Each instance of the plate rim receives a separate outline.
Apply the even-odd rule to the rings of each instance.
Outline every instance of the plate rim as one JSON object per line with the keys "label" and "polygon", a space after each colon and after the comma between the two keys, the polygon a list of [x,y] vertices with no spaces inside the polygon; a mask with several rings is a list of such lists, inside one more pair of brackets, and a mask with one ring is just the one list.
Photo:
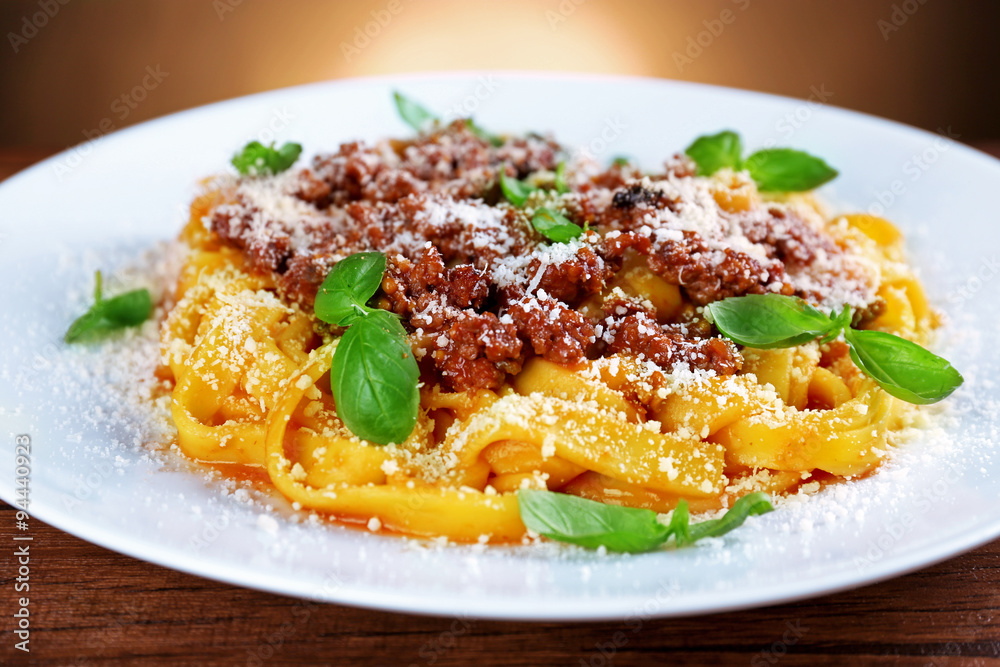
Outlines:
{"label": "plate rim", "polygon": [[[566,601],[547,599],[544,612],[525,612],[521,598],[482,599],[448,591],[435,593],[434,597],[423,597],[418,593],[388,592],[344,585],[333,595],[323,596],[312,593],[300,582],[298,588],[279,585],[286,579],[281,579],[270,585],[253,568],[241,564],[229,571],[212,560],[195,565],[196,558],[178,548],[157,546],[89,524],[86,530],[69,529],[59,517],[53,520],[47,511],[36,513],[29,511],[29,516],[92,544],[161,567],[243,588],[319,602],[373,610],[436,617],[461,617],[475,620],[541,622],[605,622],[624,621],[634,617],[647,619],[692,617],[774,606],[830,595],[871,585],[921,570],[970,551],[1000,536],[1000,514],[994,521],[966,534],[967,539],[936,543],[903,555],[883,559],[868,570],[866,576],[854,576],[854,571],[812,578],[807,586],[786,582],[770,585],[767,595],[734,595],[734,590],[701,592],[697,602],[672,606],[648,614],[635,612],[651,599],[641,594],[600,599],[601,606],[609,610],[605,613],[594,613],[577,598]],[[172,563],[157,555],[158,550],[173,558]],[[468,545],[450,545],[444,548],[469,549]],[[0,493],[0,499],[17,508]]]}
{"label": "plate rim", "polygon": [[[160,566],[232,585],[317,601],[370,609],[431,616],[454,616],[457,612],[469,618],[539,622],[575,621],[599,622],[621,620],[650,597],[639,594],[601,599],[602,613],[595,613],[577,599],[564,601],[548,599],[542,611],[532,612],[521,597],[482,601],[450,590],[436,593],[433,598],[403,589],[387,592],[346,584],[334,595],[321,596],[287,585],[291,580],[281,579],[271,585],[243,563],[230,571],[214,561],[201,562],[178,547],[150,543],[94,524],[72,525],[73,516],[52,503],[28,510],[29,516],[92,544]],[[745,594],[736,589],[701,593],[699,600],[678,606],[676,599],[669,607],[649,614],[647,618],[668,618],[720,613],[792,602],[861,587],[913,572],[959,555],[1000,537],[1000,512],[992,519],[946,542],[932,543],[904,554],[888,556],[861,573],[849,570],[836,574],[810,578],[807,585],[792,583],[774,584],[767,589]],[[125,141],[131,132],[148,132],[159,124],[257,99],[360,84],[404,86],[407,81],[436,81],[494,75],[519,79],[622,82],[644,86],[674,87],[746,96],[788,104],[806,102],[800,98],[726,86],[645,76],[553,71],[486,69],[385,74],[318,81],[254,93],[181,110],[111,132],[98,140]],[[878,125],[882,129],[933,138],[941,136],[918,127],[835,105],[823,105],[824,110]],[[7,192],[90,141],[82,141],[0,181],[0,196]],[[953,139],[954,147],[1000,175],[1000,159]],[[13,487],[0,484],[0,498],[16,509]]]}
{"label": "plate rim", "polygon": [[[392,74],[378,74],[317,81],[266,90],[186,108],[121,128],[100,136],[97,140],[87,140],[79,142],[15,173],[0,182],[0,192],[10,184],[28,173],[47,166],[81,146],[110,139],[118,139],[134,131],[141,131],[153,125],[200,112],[267,96],[321,88],[343,84],[371,83],[375,84],[393,81],[442,79],[491,75],[533,79],[596,81],[625,81],[650,85],[663,85],[731,93],[735,92],[752,97],[798,103],[808,102],[808,99],[738,87],[642,75],[580,72],[548,70],[486,69],[459,69],[455,70],[433,70]],[[823,109],[873,122],[890,129],[902,128],[931,138],[940,137],[939,134],[905,122],[892,120],[870,113],[833,104],[821,103]],[[949,139],[958,147],[995,168],[1000,169],[1000,159],[967,143]]]}

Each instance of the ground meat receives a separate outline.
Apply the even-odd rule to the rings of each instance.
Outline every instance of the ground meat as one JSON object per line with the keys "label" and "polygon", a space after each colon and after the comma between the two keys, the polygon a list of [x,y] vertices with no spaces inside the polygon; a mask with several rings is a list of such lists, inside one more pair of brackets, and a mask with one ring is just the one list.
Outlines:
{"label": "ground meat", "polygon": [[594,324],[578,311],[569,308],[555,300],[523,300],[511,305],[507,312],[516,326],[519,334],[527,338],[536,354],[554,362],[565,363],[577,362],[585,358],[587,350],[595,341]]}
{"label": "ground meat", "polygon": [[314,300],[316,292],[335,262],[331,256],[305,256],[299,255],[289,259],[286,265],[286,272],[277,275],[278,285],[286,295],[301,303],[310,303]]}
{"label": "ground meat", "polygon": [[492,312],[477,312],[489,295],[489,276],[468,264],[446,268],[441,255],[435,247],[431,245],[416,262],[400,257],[393,258],[388,264],[382,287],[385,298],[383,306],[402,316],[416,333],[418,347],[423,349],[425,362],[450,386],[458,390],[499,387],[508,373],[517,372],[523,360],[522,343],[516,327],[510,322],[504,323]]}
{"label": "ground meat", "polygon": [[602,254],[606,261],[619,263],[628,249],[646,257],[649,269],[669,282],[681,286],[694,304],[703,305],[726,297],[771,292],[790,294],[794,291],[782,281],[783,271],[779,265],[766,269],[755,259],[732,250],[710,251],[702,239],[692,232],[683,232],[681,241],[666,241],[655,247],[649,237],[635,232],[626,232],[606,239]]}
{"label": "ground meat", "polygon": [[444,342],[444,348],[433,350],[430,356],[436,369],[450,386],[459,391],[480,388],[497,388],[502,384],[508,373],[516,373],[520,370],[522,361],[522,344],[516,333],[513,325],[501,323],[495,314],[487,312],[482,314],[468,313],[455,318],[439,340]]}
{"label": "ground meat", "polygon": [[[680,285],[695,304],[701,305],[732,296],[770,292],[767,286],[776,281],[775,271],[767,271],[754,259],[744,254],[728,249],[711,252],[694,233],[685,232],[683,241],[665,243],[648,257],[649,268],[669,282]],[[721,252],[721,259],[715,255]]]}
{"label": "ground meat", "polygon": [[258,240],[253,233],[254,219],[261,216],[261,211],[248,202],[241,205],[226,205],[217,207],[212,213],[210,228],[224,239],[245,251],[250,269],[262,273],[278,272],[279,268],[286,267],[291,249],[291,241],[287,232],[281,229],[273,229],[265,239]]}
{"label": "ground meat", "polygon": [[295,196],[303,200],[314,204],[319,208],[324,208],[330,204],[330,197],[332,193],[332,188],[330,184],[320,179],[309,169],[303,169],[298,176],[298,182],[294,192]]}
{"label": "ground meat", "polygon": [[[618,164],[603,170],[570,166],[570,193],[540,193],[574,223],[591,228],[568,245],[551,243],[531,226],[531,209],[517,209],[501,197],[497,180],[500,168],[519,178],[554,169],[565,154],[551,139],[534,135],[494,142],[461,120],[406,141],[344,143],[336,153],[317,156],[310,166],[272,178],[243,179],[209,217],[208,224],[223,242],[244,251],[248,270],[271,275],[284,295],[310,310],[319,285],[338,261],[357,251],[385,252],[388,268],[374,303],[402,317],[426,380],[454,389],[499,388],[533,355],[568,364],[614,354],[639,356],[670,371],[678,365],[725,374],[737,373],[743,363],[738,351],[696,313],[696,307],[730,296],[765,293],[796,294],[818,304],[832,293],[852,295],[856,317],[870,317],[878,308],[877,295],[861,264],[844,263],[845,251],[814,221],[781,204],[757,204],[734,212],[719,206],[705,180],[693,178],[696,165],[683,155],[673,157],[659,175],[644,175],[636,165]],[[682,306],[660,314],[644,295],[628,296],[618,273],[642,263],[685,296]]]}
{"label": "ground meat", "polygon": [[714,371],[720,375],[732,375],[741,369],[743,360],[733,344],[727,340],[719,338],[695,338],[680,330],[661,327],[656,321],[644,313],[633,313],[617,321],[614,326],[614,337],[607,349],[611,354],[630,354],[649,360],[666,369],[671,369],[676,362],[683,362],[694,368]]}
{"label": "ground meat", "polygon": [[496,150],[494,158],[496,163],[512,165],[516,171],[518,178],[524,178],[533,172],[542,170],[555,171],[562,148],[552,139],[537,135],[532,135],[525,138],[514,138],[509,140]]}
{"label": "ground meat", "polygon": [[751,242],[773,247],[773,256],[786,265],[792,264],[800,266],[807,265],[815,260],[817,252],[835,253],[838,251],[833,241],[807,224],[801,217],[775,208],[768,209],[769,216],[764,221],[746,221],[743,226],[744,233]]}
{"label": "ground meat", "polygon": [[299,197],[322,208],[331,205],[343,205],[350,201],[395,202],[407,196],[426,191],[444,193],[458,200],[481,197],[496,186],[497,170],[503,164],[511,165],[519,177],[540,169],[551,170],[555,168],[560,147],[552,140],[541,137],[512,138],[497,147],[471,130],[465,120],[457,120],[444,128],[409,141],[379,146],[371,146],[358,142],[344,143],[337,153],[317,156],[312,163],[314,178],[328,187],[327,191],[320,187],[302,187],[298,193]]}
{"label": "ground meat", "polygon": [[[584,247],[570,259],[557,264],[548,264],[545,268],[537,287],[544,291],[548,296],[573,306],[586,296],[599,293],[605,285],[606,273],[606,265],[599,255],[590,248]],[[541,267],[541,260],[536,258],[531,261],[527,271],[529,275],[535,275]]]}
{"label": "ground meat", "polygon": [[449,270],[445,290],[451,302],[462,308],[480,309],[489,295],[490,280],[488,271],[481,271],[468,264],[456,266]]}
{"label": "ground meat", "polygon": [[[599,173],[591,178],[590,184],[601,189],[614,190],[625,186],[636,179],[641,178],[641,170],[634,166],[629,164],[614,164],[606,170]],[[585,191],[590,188],[584,187],[580,191]]]}

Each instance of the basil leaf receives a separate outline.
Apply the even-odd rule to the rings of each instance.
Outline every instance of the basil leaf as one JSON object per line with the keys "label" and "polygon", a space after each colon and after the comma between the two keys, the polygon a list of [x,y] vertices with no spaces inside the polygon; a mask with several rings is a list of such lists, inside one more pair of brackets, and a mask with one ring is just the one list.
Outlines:
{"label": "basil leaf", "polygon": [[742,142],[739,134],[728,130],[712,135],[706,135],[699,137],[684,151],[697,165],[697,175],[710,176],[720,169],[727,167],[736,169],[740,166],[742,151]]}
{"label": "basil leaf", "polygon": [[429,124],[439,121],[437,117],[424,107],[410,98],[405,96],[398,91],[394,91],[393,95],[398,112],[402,120],[412,127],[418,133],[424,130]]}
{"label": "basil leaf", "polygon": [[839,336],[840,332],[849,328],[852,322],[852,313],[849,306],[845,305],[838,316],[835,312],[831,312],[830,317],[832,325],[829,331],[820,341],[821,345],[831,342]]}
{"label": "basil leaf", "polygon": [[349,327],[340,340],[331,364],[331,388],[339,417],[354,434],[363,439],[379,444],[404,442],[412,431],[417,419],[419,404],[419,370],[408,341],[406,332],[396,316],[383,310],[369,308],[365,304],[379,288],[386,266],[386,256],[378,251],[353,254],[337,263],[327,276],[317,294],[314,309],[320,319],[336,325]]}
{"label": "basil leaf", "polygon": [[554,184],[556,191],[560,194],[564,194],[570,192],[570,189],[565,179],[565,173],[566,165],[565,161],[560,161],[557,166],[555,172]]}
{"label": "basil leaf", "polygon": [[583,233],[583,229],[559,213],[547,208],[543,207],[536,210],[531,220],[533,227],[546,238],[555,242],[563,243],[579,237]]}
{"label": "basil leaf", "polygon": [[632,162],[628,156],[617,156],[613,158],[612,163],[613,166],[627,166]]}
{"label": "basil leaf", "polygon": [[668,528],[670,532],[674,537],[676,546],[684,546],[693,542],[690,537],[690,517],[688,504],[686,500],[680,499],[673,512]]}
{"label": "basil leaf", "polygon": [[472,118],[466,119],[466,124],[469,130],[478,138],[489,143],[494,147],[498,147],[504,145],[504,138],[491,134],[476,124]]}
{"label": "basil leaf", "polygon": [[830,333],[837,325],[825,314],[799,298],[775,294],[765,294],[726,298],[705,306],[705,314],[724,336],[741,345],[761,349],[792,347]]}
{"label": "basil leaf", "polygon": [[885,332],[850,329],[851,311],[846,305],[839,315],[827,316],[801,299],[773,294],[726,298],[705,306],[705,316],[728,338],[741,345],[763,349],[795,346],[822,336],[822,342],[828,342],[844,331],[854,363],[891,395],[914,404],[927,404],[940,401],[955,391],[964,381],[959,372],[948,362],[909,340]]}
{"label": "basil leaf", "polygon": [[725,167],[747,169],[761,191],[797,192],[814,189],[836,177],[838,172],[821,159],[804,152],[785,148],[759,150],[741,161],[742,143],[739,135],[731,131],[724,131],[717,134],[700,136],[684,151],[697,165],[696,175],[708,176]]}
{"label": "basil leaf", "polygon": [[103,280],[102,273],[99,269],[95,273],[95,279],[94,298],[95,304],[100,303],[103,299]]}
{"label": "basil leaf", "polygon": [[251,141],[238,153],[230,161],[240,174],[244,175],[255,176],[280,173],[291,167],[298,158],[302,151],[301,144],[287,142],[279,149],[275,149],[273,143],[266,147],[257,141]]}
{"label": "basil leaf", "polygon": [[412,431],[418,417],[419,393],[417,385],[419,370],[403,326],[393,314],[382,310],[375,310],[354,322],[341,338],[333,357],[331,367],[331,387],[338,416],[351,431],[360,438],[378,444],[403,443]]}
{"label": "basil leaf", "polygon": [[64,337],[65,343],[71,343],[90,338],[95,338],[120,329],[138,325],[146,321],[151,315],[153,308],[152,297],[147,289],[132,290],[109,299],[102,299],[102,280],[100,272],[97,272],[95,283],[95,303],[90,309],[71,324]]}
{"label": "basil leaf", "polygon": [[964,381],[963,377],[949,362],[911,341],[886,332],[848,329],[845,333],[853,361],[863,372],[872,378],[889,394],[913,404],[928,404],[938,402],[953,393]]}
{"label": "basil leaf", "polygon": [[761,515],[773,511],[773,506],[768,495],[761,492],[755,492],[742,497],[735,502],[732,507],[720,518],[705,521],[692,525],[682,541],[680,536],[676,534],[675,538],[679,547],[707,537],[719,537],[741,526],[749,516]]}
{"label": "basil leaf", "polygon": [[499,169],[499,180],[501,189],[506,199],[518,208],[524,206],[530,194],[538,188],[512,177],[507,177],[505,165],[501,165]]}
{"label": "basil leaf", "polygon": [[761,191],[799,192],[814,189],[836,177],[838,172],[821,159],[804,152],[785,148],[760,150],[748,157],[744,165]]}
{"label": "basil leaf", "polygon": [[670,534],[668,527],[658,521],[656,512],[646,509],[639,509],[606,504],[570,495],[538,490],[522,490],[517,492],[520,515],[526,527],[549,538],[590,548],[604,547],[611,551],[628,552],[639,552],[652,550],[667,540]]}
{"label": "basil leaf", "polygon": [[673,536],[678,547],[687,546],[702,538],[721,536],[742,525],[748,516],[764,514],[773,510],[769,497],[759,492],[750,494],[740,499],[721,518],[690,525],[688,505],[684,499],[679,502],[668,525],[658,522],[656,513],[651,510],[604,504],[570,495],[539,490],[522,490],[517,493],[521,519],[527,528],[549,538],[590,548],[604,547],[611,551],[636,553],[655,549]]}
{"label": "basil leaf", "polygon": [[339,326],[348,326],[367,313],[372,312],[365,304],[375,293],[379,287],[386,268],[386,256],[379,252],[365,252],[351,255],[337,263],[327,276],[317,292],[314,308],[315,314],[321,320]]}
{"label": "basil leaf", "polygon": [[151,314],[153,306],[151,296],[146,288],[126,292],[109,299],[102,300],[99,305],[103,317],[115,324],[116,327],[127,327],[139,325],[147,320]]}

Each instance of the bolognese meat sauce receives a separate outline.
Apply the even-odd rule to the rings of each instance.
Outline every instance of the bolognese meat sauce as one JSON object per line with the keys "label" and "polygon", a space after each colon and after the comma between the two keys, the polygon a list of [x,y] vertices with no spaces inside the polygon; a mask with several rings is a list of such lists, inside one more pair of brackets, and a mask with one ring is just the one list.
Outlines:
{"label": "bolognese meat sauce", "polygon": [[400,315],[411,334],[411,343],[425,371],[455,390],[498,387],[532,355],[565,364],[616,354],[633,355],[670,371],[680,365],[728,375],[741,370],[741,354],[689,306],[666,318],[648,303],[617,288],[626,265],[642,267],[676,288],[696,307],[730,296],[765,293],[794,294],[821,304],[836,284],[839,297],[862,309],[875,303],[870,280],[821,229],[784,206],[760,203],[742,208],[723,205],[685,157],[674,157],[660,174],[646,175],[633,166],[617,164],[604,171],[585,161],[574,163],[567,193],[550,195],[566,216],[586,230],[569,243],[550,243],[530,226],[531,205],[519,210],[505,201],[497,181],[500,168],[521,179],[554,171],[565,151],[549,137],[508,138],[498,147],[475,134],[463,120],[408,141],[343,144],[336,153],[317,156],[309,167],[272,177],[243,179],[230,187],[229,203],[217,207],[206,222],[224,241],[244,251],[252,270],[273,274],[282,293],[310,308],[319,285],[336,262],[357,251],[384,251],[388,260],[379,305]]}

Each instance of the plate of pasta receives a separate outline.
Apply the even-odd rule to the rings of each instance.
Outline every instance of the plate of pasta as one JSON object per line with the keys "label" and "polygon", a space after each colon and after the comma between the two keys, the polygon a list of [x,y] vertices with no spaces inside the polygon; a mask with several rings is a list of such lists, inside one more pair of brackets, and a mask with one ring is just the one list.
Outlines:
{"label": "plate of pasta", "polygon": [[844,110],[743,91],[648,79],[501,73],[460,73],[340,81],[271,92],[183,112],[98,139],[50,159],[0,185],[3,211],[0,421],[17,474],[0,486],[0,497],[38,519],[108,548],[194,574],[305,598],[399,611],[520,619],[625,619],[637,631],[644,618],[728,610],[800,598],[880,580],[941,560],[1000,535],[996,357],[989,346],[1000,312],[987,284],[996,273],[990,195],[1000,163],[956,142],[950,129],[933,134]]}

